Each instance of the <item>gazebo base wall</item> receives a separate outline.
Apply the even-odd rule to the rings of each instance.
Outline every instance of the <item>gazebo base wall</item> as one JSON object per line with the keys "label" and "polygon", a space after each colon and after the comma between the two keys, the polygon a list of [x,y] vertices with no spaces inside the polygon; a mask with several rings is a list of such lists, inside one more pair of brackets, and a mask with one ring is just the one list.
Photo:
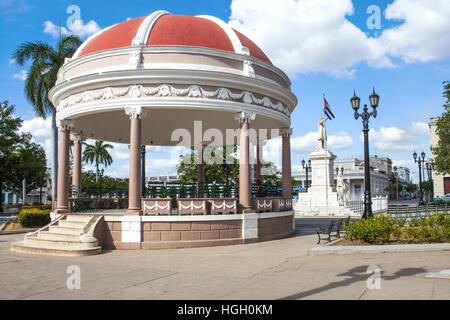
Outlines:
{"label": "gazebo base wall", "polygon": [[279,239],[291,236],[295,233],[294,210],[284,212],[273,212],[246,214],[182,216],[111,216],[105,215],[103,224],[97,228],[103,228],[96,233],[99,243],[104,249],[154,249],[187,248],[244,244]]}

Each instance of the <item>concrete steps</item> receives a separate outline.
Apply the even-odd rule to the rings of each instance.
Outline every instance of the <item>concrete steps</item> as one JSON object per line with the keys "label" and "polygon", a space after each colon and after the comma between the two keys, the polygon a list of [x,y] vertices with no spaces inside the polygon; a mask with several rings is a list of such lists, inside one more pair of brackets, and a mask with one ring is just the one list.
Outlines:
{"label": "concrete steps", "polygon": [[24,244],[24,240],[19,242],[11,243],[11,250],[17,252],[32,254],[40,254],[60,256],[86,256],[91,255],[100,254],[102,250],[100,246],[91,248],[79,248],[75,247],[69,248],[47,247],[39,245]]}
{"label": "concrete steps", "polygon": [[37,254],[57,255],[66,256],[81,256],[97,254],[101,253],[101,248],[98,244],[98,241],[92,236],[95,225],[90,222],[97,222],[98,217],[82,215],[70,215],[62,216],[43,228],[35,232],[26,235],[23,241],[18,242],[11,244],[11,250],[13,251]]}

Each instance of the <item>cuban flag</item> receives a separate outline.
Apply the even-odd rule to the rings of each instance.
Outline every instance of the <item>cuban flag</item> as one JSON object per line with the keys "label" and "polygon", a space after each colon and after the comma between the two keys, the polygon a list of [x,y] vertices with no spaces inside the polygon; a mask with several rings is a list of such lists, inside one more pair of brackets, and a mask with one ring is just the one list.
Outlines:
{"label": "cuban flag", "polygon": [[329,118],[327,119],[332,120],[336,117],[335,116],[330,107],[327,101],[324,96],[323,100],[324,98],[324,114]]}

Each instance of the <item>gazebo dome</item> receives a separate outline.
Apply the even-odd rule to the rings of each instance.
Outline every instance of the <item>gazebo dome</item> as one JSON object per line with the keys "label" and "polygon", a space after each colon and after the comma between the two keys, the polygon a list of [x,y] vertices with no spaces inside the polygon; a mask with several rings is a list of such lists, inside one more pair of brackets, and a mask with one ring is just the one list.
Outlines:
{"label": "gazebo dome", "polygon": [[86,40],[72,57],[59,69],[57,83],[48,96],[57,110],[57,122],[68,121],[73,125],[72,131],[88,138],[123,143],[129,143],[129,113],[131,109],[142,111],[143,131],[142,136],[144,144],[168,146],[178,145],[178,141],[171,138],[177,129],[185,129],[194,137],[194,122],[201,121],[205,132],[209,129],[219,130],[225,137],[226,129],[237,128],[236,115],[244,112],[253,115],[252,128],[272,130],[290,126],[290,116],[298,101],[290,89],[290,81],[283,71],[274,66],[268,57],[256,44],[221,20],[211,16],[198,16],[174,15],[164,11],[156,11],[145,17],[131,19],[103,29]]}
{"label": "gazebo dome", "polygon": [[150,15],[138,18],[131,19],[102,30],[86,41],[74,56],[74,58],[80,57],[88,54],[105,50],[128,47],[136,43],[143,46],[159,46],[163,45],[172,46],[186,46],[201,47],[237,53],[243,53],[244,47],[248,49],[250,56],[265,62],[272,64],[270,60],[264,52],[254,43],[244,35],[230,27],[223,21],[215,17],[204,15],[200,16],[174,15],[164,11],[158,11]]}

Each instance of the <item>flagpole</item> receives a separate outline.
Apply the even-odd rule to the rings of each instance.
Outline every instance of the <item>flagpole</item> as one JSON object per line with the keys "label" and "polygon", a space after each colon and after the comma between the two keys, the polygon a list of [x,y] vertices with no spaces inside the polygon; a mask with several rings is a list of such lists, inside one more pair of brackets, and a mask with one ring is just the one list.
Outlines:
{"label": "flagpole", "polygon": [[[328,152],[327,147],[327,135],[326,137],[324,140],[325,148],[325,166],[326,190],[326,213],[328,217],[328,215],[328,172],[328,161],[327,156]],[[326,123],[327,119],[325,113],[325,106],[324,104],[323,113],[323,117],[325,121],[324,123],[325,129],[325,136],[326,134]],[[324,101],[325,103],[325,96],[324,92],[322,92]]]}

